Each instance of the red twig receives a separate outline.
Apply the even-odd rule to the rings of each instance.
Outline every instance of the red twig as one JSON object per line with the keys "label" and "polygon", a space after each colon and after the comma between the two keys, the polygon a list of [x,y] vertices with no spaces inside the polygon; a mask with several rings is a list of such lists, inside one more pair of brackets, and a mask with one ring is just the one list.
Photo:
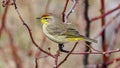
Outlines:
{"label": "red twig", "polygon": [[[87,44],[85,46],[92,50],[99,52],[102,52],[98,50]],[[88,52],[87,50],[86,52]]]}
{"label": "red twig", "polygon": [[55,56],[50,53],[44,50],[40,47],[39,46],[34,40],[32,34],[32,33],[29,27],[24,21],[19,11],[18,10],[17,6],[15,2],[15,0],[14,1],[15,9],[19,17],[23,24],[27,29],[28,31],[33,44],[41,51],[46,54],[54,58],[54,57]]}
{"label": "red twig", "polygon": [[55,56],[55,64],[56,68],[57,68],[58,60],[59,55],[60,57],[60,52],[58,50],[57,53]]}
{"label": "red twig", "polygon": [[120,5],[117,6],[117,7],[105,13],[104,13],[101,15],[91,19],[91,23],[92,22],[99,19],[104,17],[116,11],[116,10],[120,9]]}
{"label": "red twig", "polygon": [[13,39],[11,34],[9,30],[6,28],[5,28],[6,18],[7,12],[9,7],[10,1],[11,0],[7,0],[4,6],[5,8],[2,18],[2,24],[0,28],[0,36],[1,34],[3,29],[5,29],[5,30],[7,35],[8,33],[9,43],[10,41],[10,46],[12,53],[15,64],[16,62],[16,67],[18,68],[22,68],[21,60],[19,56],[17,55],[17,51],[14,45]]}
{"label": "red twig", "polygon": [[[112,39],[111,43],[108,48],[107,50],[110,50],[114,48],[115,47],[115,43],[117,38],[117,34],[120,27],[120,22],[115,26],[114,30],[114,34],[115,33]],[[120,11],[119,14],[118,12],[114,18],[117,19],[118,16],[120,16]]]}
{"label": "red twig", "polygon": [[2,32],[2,31],[5,26],[6,18],[7,12],[9,7],[10,1],[11,0],[8,0],[6,3],[5,9],[3,14],[1,23],[2,25],[0,27],[0,37]]}
{"label": "red twig", "polygon": [[103,52],[104,51],[94,52],[84,52],[78,53],[80,52],[76,53],[75,52],[73,53],[70,54],[75,54],[75,55],[79,54],[79,55],[92,54],[104,54],[102,55],[111,54],[116,52],[120,52],[120,49],[114,49],[116,50],[111,50]]}
{"label": "red twig", "polygon": [[65,11],[66,11],[69,0],[66,0],[65,6],[63,11],[62,14],[62,19],[64,23],[65,21],[65,17],[64,19],[65,15]]}
{"label": "red twig", "polygon": [[57,68],[63,64],[68,58],[70,55],[74,50],[78,43],[77,41],[72,49],[67,55],[56,67]]}
{"label": "red twig", "polygon": [[9,30],[5,28],[4,28],[6,32],[8,35],[8,36],[10,43],[10,47],[12,52],[13,58],[16,64],[16,67],[18,68],[22,68],[22,63],[20,58],[17,54],[17,50],[16,50],[12,36]]}
{"label": "red twig", "polygon": [[[91,64],[86,67],[90,68],[104,68],[102,66],[102,62],[101,64]],[[115,58],[117,59],[114,59],[105,63],[107,65],[109,65],[117,62],[120,61],[120,58]],[[116,68],[116,67],[115,66],[115,68]],[[119,67],[118,66],[118,68],[119,68]]]}
{"label": "red twig", "polygon": [[109,65],[115,62],[120,61],[120,58],[115,58],[117,59],[114,59],[110,61],[107,62],[106,65]]}
{"label": "red twig", "polygon": [[73,2],[73,4],[69,10],[65,13],[66,8],[69,0],[66,2],[66,3],[65,7],[62,13],[63,15],[64,20],[63,18],[64,23],[67,23],[67,20],[69,16],[72,12],[76,5],[78,1],[79,0],[72,0]]}
{"label": "red twig", "polygon": [[[105,68],[101,66],[103,66],[103,65],[103,63],[99,64],[91,64],[87,65],[87,68]],[[117,62],[120,61],[120,57],[115,59],[114,59],[105,63],[104,62],[105,65],[109,65]]]}
{"label": "red twig", "polygon": [[[95,38],[99,37],[106,28],[112,23],[115,23],[113,22],[116,18],[117,19],[118,16],[120,16],[120,12],[118,13],[112,18],[103,26],[102,25],[102,29],[98,32],[94,38]],[[116,28],[117,28],[117,27],[116,26]]]}

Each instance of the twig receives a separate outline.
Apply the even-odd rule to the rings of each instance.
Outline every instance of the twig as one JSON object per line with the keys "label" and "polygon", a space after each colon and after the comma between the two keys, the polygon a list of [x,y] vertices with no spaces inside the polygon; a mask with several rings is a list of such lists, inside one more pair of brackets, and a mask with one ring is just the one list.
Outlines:
{"label": "twig", "polygon": [[10,2],[10,0],[9,0],[6,2],[6,6],[3,14],[1,23],[2,25],[0,27],[0,37],[2,32],[2,31],[5,26],[6,21],[6,17],[9,6]]}
{"label": "twig", "polygon": [[120,57],[115,59],[114,59],[103,64],[104,63],[96,64],[91,64],[87,65],[87,68],[104,68],[101,66],[105,65],[109,65],[117,62],[120,61]]}
{"label": "twig", "polygon": [[[90,48],[88,49],[91,49],[98,52],[102,52],[100,51],[95,49],[91,46],[86,44],[85,46]],[[87,50],[86,52],[88,52]]]}
{"label": "twig", "polygon": [[62,13],[62,19],[64,23],[65,21],[65,17],[64,19],[65,15],[65,11],[66,11],[69,0],[66,0],[66,1],[63,12]]}
{"label": "twig", "polygon": [[21,60],[19,56],[17,55],[17,51],[14,45],[13,39],[11,34],[9,30],[5,27],[6,19],[7,12],[10,4],[10,0],[7,0],[4,6],[5,8],[2,18],[2,24],[0,28],[0,35],[1,35],[3,28],[8,36],[10,44],[10,46],[12,53],[15,64],[16,62],[16,67],[18,68],[22,68]]}
{"label": "twig", "polygon": [[22,68],[22,64],[20,63],[22,63],[20,58],[17,54],[17,51],[14,44],[14,41],[10,32],[7,28],[4,28],[6,32],[8,35],[9,40],[10,44],[10,46],[12,53],[15,64],[16,62],[16,67],[18,68]]}
{"label": "twig", "polygon": [[59,55],[60,57],[60,52],[58,50],[57,53],[55,56],[55,67],[57,68],[58,60]]}
{"label": "twig", "polygon": [[117,19],[118,16],[120,16],[120,12],[118,13],[112,18],[103,26],[102,25],[102,29],[98,32],[94,38],[95,38],[99,37],[106,28],[112,23],[115,23],[113,22],[116,18]]}
{"label": "twig", "polygon": [[[109,46],[107,50],[108,51],[114,48],[115,46],[115,45],[117,38],[118,31],[120,27],[120,22],[115,26],[114,31],[115,33],[113,37],[110,45]],[[119,14],[116,16],[119,16],[120,15],[120,11]],[[108,54],[107,56],[109,56]]]}
{"label": "twig", "polygon": [[89,68],[104,68],[102,66],[105,64],[105,65],[109,65],[117,62],[120,61],[120,57],[115,59],[114,59],[105,63],[103,64],[104,63],[96,64],[90,64],[86,66]]}
{"label": "twig", "polygon": [[114,59],[110,61],[106,62],[106,65],[109,65],[115,62],[120,61],[120,58],[115,58],[117,59]]}
{"label": "twig", "polygon": [[38,68],[38,57],[35,57],[35,68]]}
{"label": "twig", "polygon": [[72,49],[67,55],[56,67],[57,68],[63,64],[68,58],[70,55],[74,50],[78,43],[77,41]]}
{"label": "twig", "polygon": [[[76,5],[77,4],[78,0],[73,0],[73,4],[70,9],[68,10],[68,12],[65,13],[64,11],[65,11],[66,7],[65,8],[62,14],[64,14],[63,16],[64,16],[64,19],[63,19],[64,23],[67,23],[67,20],[69,16],[72,12]],[[67,2],[68,2],[68,1]],[[68,3],[67,4],[68,4]]]}
{"label": "twig", "polygon": [[117,6],[117,7],[111,10],[110,10],[107,12],[101,15],[91,19],[90,21],[92,22],[96,20],[100,19],[107,16],[108,15],[114,12],[119,9],[120,9],[120,5]]}
{"label": "twig", "polygon": [[79,55],[92,54],[104,54],[102,55],[111,54],[116,52],[120,52],[120,49],[114,49],[116,50],[104,51],[106,52],[101,51],[97,52],[82,52],[78,53],[80,52],[77,53],[73,52],[75,53],[70,53],[74,55],[80,54]]}
{"label": "twig", "polygon": [[[115,35],[113,37],[111,43],[108,48],[107,50],[110,50],[114,48],[117,37],[117,34],[120,27],[120,22],[115,26],[114,31]],[[120,12],[118,12],[114,18],[115,19],[117,19],[118,16],[120,16]]]}

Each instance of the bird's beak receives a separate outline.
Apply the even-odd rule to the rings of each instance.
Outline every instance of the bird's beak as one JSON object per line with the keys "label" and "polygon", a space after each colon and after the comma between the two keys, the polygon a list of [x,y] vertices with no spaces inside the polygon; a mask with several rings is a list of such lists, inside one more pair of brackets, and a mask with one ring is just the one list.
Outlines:
{"label": "bird's beak", "polygon": [[39,17],[35,18],[38,19],[42,19]]}

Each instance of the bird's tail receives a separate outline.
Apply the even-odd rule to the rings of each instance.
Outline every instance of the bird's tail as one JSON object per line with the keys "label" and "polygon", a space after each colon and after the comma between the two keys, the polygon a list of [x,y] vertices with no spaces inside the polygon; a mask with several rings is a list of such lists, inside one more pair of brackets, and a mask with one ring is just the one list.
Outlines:
{"label": "bird's tail", "polygon": [[85,41],[97,43],[97,40],[85,37],[84,38]]}

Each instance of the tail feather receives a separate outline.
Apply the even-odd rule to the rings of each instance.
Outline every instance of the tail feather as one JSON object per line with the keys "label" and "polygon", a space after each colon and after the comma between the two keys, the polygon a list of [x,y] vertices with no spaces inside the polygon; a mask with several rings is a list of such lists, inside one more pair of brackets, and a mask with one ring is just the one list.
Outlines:
{"label": "tail feather", "polygon": [[97,40],[85,37],[84,36],[85,41],[97,43]]}

